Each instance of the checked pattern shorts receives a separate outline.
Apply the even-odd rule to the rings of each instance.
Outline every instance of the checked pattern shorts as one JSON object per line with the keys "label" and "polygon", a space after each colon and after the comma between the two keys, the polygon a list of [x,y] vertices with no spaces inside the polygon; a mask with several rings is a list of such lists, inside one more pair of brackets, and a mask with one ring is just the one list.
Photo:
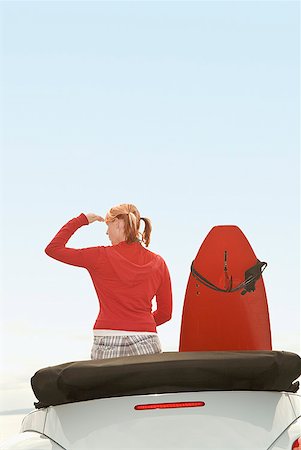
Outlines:
{"label": "checked pattern shorts", "polygon": [[143,355],[153,354],[162,352],[160,341],[158,335],[129,335],[127,336],[94,336],[94,340],[91,352],[91,359],[100,359],[120,357],[126,356]]}

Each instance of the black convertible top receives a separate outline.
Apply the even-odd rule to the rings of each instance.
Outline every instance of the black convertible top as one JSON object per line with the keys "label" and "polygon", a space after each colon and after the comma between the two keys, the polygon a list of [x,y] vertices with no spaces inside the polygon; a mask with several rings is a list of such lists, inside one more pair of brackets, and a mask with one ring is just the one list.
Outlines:
{"label": "black convertible top", "polygon": [[41,369],[32,377],[31,382],[33,390],[39,402],[35,403],[36,408],[94,399],[157,393],[175,393],[179,392],[241,390],[256,391],[279,391],[296,392],[299,386],[298,382],[292,383],[301,375],[301,359],[297,354],[278,351],[246,351],[226,352],[218,351],[214,352],[172,352],[150,355],[72,362]]}

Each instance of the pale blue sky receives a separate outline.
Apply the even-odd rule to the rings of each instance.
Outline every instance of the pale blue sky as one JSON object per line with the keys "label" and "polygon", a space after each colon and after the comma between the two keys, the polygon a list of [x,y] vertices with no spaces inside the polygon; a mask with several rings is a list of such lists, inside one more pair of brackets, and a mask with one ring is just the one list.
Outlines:
{"label": "pale blue sky", "polygon": [[[299,351],[299,108],[300,101],[299,6],[298,1],[120,2],[2,1],[1,91],[2,103],[2,194],[3,198],[2,243],[3,250],[1,324],[2,383],[0,411],[31,406],[34,399],[29,386],[29,378],[41,367],[68,361],[89,358],[92,327],[99,307],[89,275],[83,270],[55,262],[43,253],[44,247],[66,221],[82,212],[95,212],[103,215],[113,204],[132,202],[154,223],[151,250],[161,254],[169,265],[174,290],[174,318],[158,329],[164,350],[177,350],[183,301],[191,262],[210,228],[219,224],[236,224],[244,231],[259,258],[269,263],[264,275],[269,302],[274,349]],[[75,246],[109,245],[104,225],[97,223],[78,231],[69,244]]]}

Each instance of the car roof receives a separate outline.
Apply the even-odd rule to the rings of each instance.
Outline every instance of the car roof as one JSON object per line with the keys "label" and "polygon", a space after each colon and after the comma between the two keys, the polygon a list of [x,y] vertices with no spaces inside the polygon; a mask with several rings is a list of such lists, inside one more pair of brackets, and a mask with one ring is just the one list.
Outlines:
{"label": "car roof", "polygon": [[35,395],[39,401],[35,404],[36,408],[101,398],[127,396],[143,394],[207,391],[243,390],[266,391],[278,391],[297,392],[299,385],[293,382],[301,375],[301,360],[298,354],[280,351],[213,351],[209,352],[169,352],[151,355],[134,356],[97,360],[68,362],[60,365],[44,368],[37,371],[30,381]]}

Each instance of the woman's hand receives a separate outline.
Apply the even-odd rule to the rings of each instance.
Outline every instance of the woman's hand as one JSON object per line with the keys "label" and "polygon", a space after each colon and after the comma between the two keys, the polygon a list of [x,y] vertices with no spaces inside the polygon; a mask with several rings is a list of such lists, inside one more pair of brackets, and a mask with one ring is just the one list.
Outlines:
{"label": "woman's hand", "polygon": [[104,218],[103,218],[100,216],[93,213],[87,213],[89,214],[85,214],[88,220],[89,224],[96,221],[103,222],[104,222]]}

